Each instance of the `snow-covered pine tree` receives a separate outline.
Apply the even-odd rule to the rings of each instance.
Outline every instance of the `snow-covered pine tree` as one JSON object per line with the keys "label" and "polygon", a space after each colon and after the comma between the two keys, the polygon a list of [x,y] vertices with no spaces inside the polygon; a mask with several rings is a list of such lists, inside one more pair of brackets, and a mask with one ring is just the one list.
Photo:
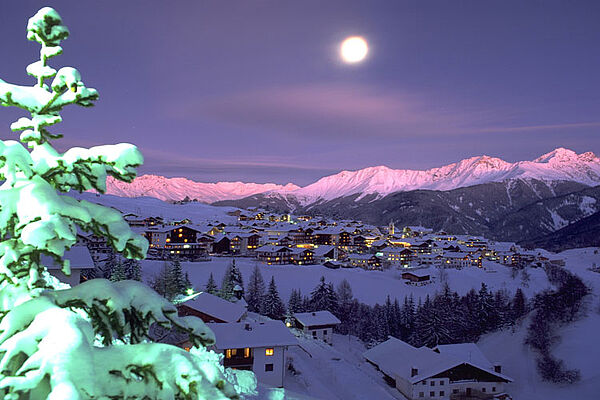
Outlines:
{"label": "snow-covered pine tree", "polygon": [[213,276],[212,271],[209,276],[208,280],[205,286],[205,291],[208,293],[215,295],[217,295],[218,291],[216,283]]}
{"label": "snow-covered pine tree", "polygon": [[234,298],[234,289],[237,284],[242,288],[242,296],[243,294],[243,288],[244,288],[242,275],[235,263],[235,259],[234,258],[226,270],[222,281],[221,288],[219,292],[219,296],[227,300],[230,300]]}
{"label": "snow-covered pine tree", "polygon": [[284,318],[286,310],[284,305],[279,295],[276,285],[274,277],[272,277],[266,294],[264,298],[263,314],[273,319],[280,319]]}
{"label": "snow-covered pine tree", "polygon": [[304,312],[303,301],[302,295],[300,289],[292,289],[288,303],[288,312],[292,314],[297,313]]}
{"label": "snow-covered pine tree", "polygon": [[101,270],[97,277],[102,277],[108,279],[110,279],[112,272],[117,266],[119,259],[114,251],[110,251],[105,259],[98,263],[102,266],[100,268]]}
{"label": "snow-covered pine tree", "polygon": [[119,260],[114,266],[111,271],[110,280],[110,281],[114,282],[121,281],[129,279],[128,278],[124,263],[122,260]]}
{"label": "snow-covered pine tree", "polygon": [[337,296],[334,289],[332,283],[326,283],[324,276],[322,276],[319,283],[311,293],[310,306],[312,311],[318,311],[327,310],[333,313],[337,313]]}
{"label": "snow-covered pine tree", "polygon": [[511,316],[514,322],[515,321],[527,313],[527,301],[525,296],[522,290],[519,287],[516,291],[511,303]]}
{"label": "snow-covered pine tree", "polygon": [[[0,105],[18,107],[30,113],[30,117],[23,117],[11,125],[11,130],[20,132],[20,141],[0,141],[0,364],[0,394],[5,400],[38,399],[61,400],[122,398],[181,399],[220,399],[237,397],[233,386],[226,381],[225,372],[219,365],[217,356],[203,347],[215,343],[214,335],[198,318],[179,318],[176,308],[143,284],[133,281],[110,282],[104,279],[93,279],[70,289],[55,290],[40,257],[46,255],[61,263],[64,273],[70,274],[69,262],[63,260],[65,250],[75,244],[78,229],[105,237],[114,249],[129,258],[143,258],[148,248],[146,240],[132,232],[117,210],[61,194],[69,191],[106,190],[107,174],[121,181],[133,181],[136,167],[142,163],[142,156],[132,144],[123,144],[71,149],[64,153],[57,152],[49,142],[62,136],[49,131],[49,127],[62,121],[60,111],[67,105],[91,106],[98,97],[97,90],[85,87],[76,68],[64,67],[57,71],[48,65],[49,59],[62,53],[60,42],[70,34],[58,13],[50,7],[44,7],[28,20],[27,38],[41,44],[40,59],[27,67],[27,72],[37,80],[34,86],[11,85],[0,79]],[[190,353],[168,344],[148,343],[148,327],[153,323],[187,332],[194,347]]]}
{"label": "snow-covered pine tree", "polygon": [[173,281],[173,287],[175,292],[175,296],[180,295],[184,295],[189,287],[186,284],[186,280],[182,268],[180,260],[178,258],[174,258],[170,263],[171,274],[171,278]]}
{"label": "snow-covered pine tree", "polygon": [[266,288],[265,284],[258,265],[255,265],[254,269],[251,275],[249,280],[248,285],[246,296],[246,300],[248,307],[248,311],[252,312],[261,313],[263,305]]}

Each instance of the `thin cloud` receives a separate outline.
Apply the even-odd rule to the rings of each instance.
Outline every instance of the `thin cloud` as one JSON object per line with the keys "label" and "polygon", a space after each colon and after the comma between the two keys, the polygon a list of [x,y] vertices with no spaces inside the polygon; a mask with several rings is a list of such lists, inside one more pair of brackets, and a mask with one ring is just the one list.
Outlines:
{"label": "thin cloud", "polygon": [[488,133],[500,132],[520,132],[535,131],[544,130],[567,129],[574,129],[596,127],[600,127],[600,122],[581,122],[579,123],[573,123],[551,124],[532,125],[512,127],[496,127],[484,128],[476,130],[476,132]]}
{"label": "thin cloud", "polygon": [[456,132],[469,127],[473,123],[488,117],[485,112],[459,110],[425,96],[394,92],[363,85],[321,84],[288,86],[230,94],[223,97],[197,100],[171,109],[169,116],[184,119],[200,116],[222,122],[246,126],[251,126],[281,132],[293,132],[308,136],[340,137],[362,135],[385,137],[434,134],[451,131]]}

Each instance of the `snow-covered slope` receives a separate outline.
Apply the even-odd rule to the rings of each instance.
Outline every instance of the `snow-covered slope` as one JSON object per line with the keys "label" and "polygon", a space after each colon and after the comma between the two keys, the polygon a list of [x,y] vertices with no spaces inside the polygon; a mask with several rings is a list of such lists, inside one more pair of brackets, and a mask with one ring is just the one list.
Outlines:
{"label": "snow-covered slope", "polygon": [[147,175],[139,177],[131,184],[109,180],[107,193],[127,197],[150,196],[166,200],[180,200],[186,197],[204,202],[212,202],[239,199],[256,194],[265,193],[290,200],[291,198],[300,204],[305,205],[360,193],[358,199],[374,193],[378,199],[394,192],[420,189],[439,190],[448,190],[490,182],[496,182],[513,179],[535,179],[545,181],[573,181],[592,186],[600,184],[600,159],[590,152],[579,154],[565,148],[559,148],[532,161],[523,161],[512,163],[484,155],[470,158],[448,165],[423,171],[394,169],[383,166],[371,167],[355,171],[343,171],[337,174],[325,177],[307,186],[301,188],[291,183],[284,186],[273,184],[261,184],[234,182],[200,183],[183,178],[167,178],[159,176]]}
{"label": "snow-covered slope", "polygon": [[137,177],[132,183],[121,182],[109,177],[107,181],[107,194],[125,197],[154,197],[165,201],[182,200],[187,196],[191,199],[196,199],[201,202],[210,203],[222,200],[229,200],[243,198],[258,193],[270,191],[277,191],[283,193],[289,192],[299,188],[299,187],[290,183],[284,186],[271,183],[263,184],[235,182],[202,183],[183,178],[169,178],[153,175],[145,175]]}
{"label": "snow-covered slope", "polygon": [[445,166],[424,171],[414,170],[395,170],[384,166],[372,167],[356,171],[343,171],[337,174],[323,178],[314,183],[293,192],[305,204],[320,200],[329,200],[354,194],[360,193],[359,199],[375,192],[379,198],[394,192],[420,189],[439,190],[449,190],[484,183],[501,181],[520,178],[530,178],[548,181],[574,181],[590,185],[600,185],[600,159],[590,152],[579,155],[569,149],[559,148],[532,161],[525,161],[510,163],[497,158],[486,156],[473,157]]}

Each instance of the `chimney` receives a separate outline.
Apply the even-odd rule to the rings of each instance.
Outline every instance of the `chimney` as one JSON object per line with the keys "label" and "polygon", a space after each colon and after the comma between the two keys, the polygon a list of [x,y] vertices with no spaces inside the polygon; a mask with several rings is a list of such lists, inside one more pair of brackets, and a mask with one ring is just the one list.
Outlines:
{"label": "chimney", "polygon": [[249,323],[245,323],[244,329],[248,331],[251,331],[252,329],[250,324]]}
{"label": "chimney", "polygon": [[498,373],[502,373],[502,368],[500,364],[499,363],[495,363],[493,367],[494,368],[494,372]]}
{"label": "chimney", "polygon": [[418,368],[413,366],[411,369],[411,377],[413,377],[417,375],[418,375]]}
{"label": "chimney", "polygon": [[312,316],[316,316],[316,313],[314,312],[312,312]]}

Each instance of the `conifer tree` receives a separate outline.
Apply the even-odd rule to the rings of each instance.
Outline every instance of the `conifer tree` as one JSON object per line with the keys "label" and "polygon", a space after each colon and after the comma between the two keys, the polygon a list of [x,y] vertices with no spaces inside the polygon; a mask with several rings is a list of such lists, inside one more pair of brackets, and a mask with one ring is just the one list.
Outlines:
{"label": "conifer tree", "polygon": [[[7,399],[209,398],[220,399],[238,397],[214,354],[204,348],[215,343],[214,335],[200,320],[178,317],[176,308],[140,282],[126,280],[112,283],[105,279],[94,279],[68,289],[56,290],[41,260],[43,254],[61,264],[64,274],[70,275],[69,263],[63,259],[65,251],[75,244],[78,230],[105,237],[112,248],[127,258],[144,258],[148,247],[147,241],[131,231],[119,212],[113,209],[65,195],[69,191],[105,191],[107,175],[130,183],[136,176],[135,168],[142,163],[142,157],[134,145],[126,144],[71,149],[61,154],[50,143],[63,135],[50,132],[49,127],[62,121],[60,113],[64,107],[73,104],[88,107],[98,98],[97,90],[86,87],[75,67],[63,67],[57,71],[47,64],[50,59],[62,53],[61,41],[68,37],[69,32],[58,13],[50,7],[44,7],[28,20],[27,38],[41,44],[40,59],[27,67],[27,72],[37,80],[34,86],[13,85],[0,80],[0,105],[20,108],[30,113],[30,117],[22,117],[10,126],[13,131],[20,132],[19,141],[0,141],[0,333],[1,396]],[[194,347],[188,352],[173,346],[150,342],[149,327],[154,323],[178,329],[187,334]]]}
{"label": "conifer tree", "polygon": [[242,295],[244,294],[243,291],[244,286],[242,277],[241,273],[235,264],[235,258],[231,263],[226,270],[222,281],[221,288],[219,292],[219,296],[227,300],[230,300],[234,298],[234,289],[237,284],[242,288]]}
{"label": "conifer tree", "polygon": [[210,294],[217,295],[218,291],[216,283],[213,276],[212,271],[209,276],[208,280],[205,286],[205,291]]}
{"label": "conifer tree", "polygon": [[527,310],[527,301],[523,292],[519,287],[515,293],[514,297],[511,304],[511,314],[514,321],[526,314]]}
{"label": "conifer tree", "polygon": [[283,319],[285,315],[286,311],[285,307],[279,295],[276,285],[274,277],[272,277],[266,294],[264,298],[264,305],[263,314],[273,319]]}
{"label": "conifer tree", "polygon": [[322,276],[319,283],[311,293],[310,306],[312,311],[318,311],[327,310],[333,313],[337,313],[337,296],[335,292],[331,283],[326,283],[324,276]]}
{"label": "conifer tree", "polygon": [[114,282],[121,281],[128,279],[127,274],[124,263],[123,262],[119,260],[116,264],[112,269],[110,277],[110,281]]}
{"label": "conifer tree", "polygon": [[246,296],[246,300],[248,307],[248,311],[259,313],[263,310],[263,306],[266,288],[263,277],[257,264],[256,264],[248,282],[248,286]]}
{"label": "conifer tree", "polygon": [[292,314],[296,313],[300,313],[305,311],[303,305],[303,298],[300,289],[292,289],[288,303],[288,312]]}
{"label": "conifer tree", "polygon": [[170,263],[169,267],[170,269],[170,278],[172,281],[172,285],[175,296],[178,295],[184,295],[189,287],[186,282],[185,276],[184,276],[180,260],[178,258],[174,258]]}

